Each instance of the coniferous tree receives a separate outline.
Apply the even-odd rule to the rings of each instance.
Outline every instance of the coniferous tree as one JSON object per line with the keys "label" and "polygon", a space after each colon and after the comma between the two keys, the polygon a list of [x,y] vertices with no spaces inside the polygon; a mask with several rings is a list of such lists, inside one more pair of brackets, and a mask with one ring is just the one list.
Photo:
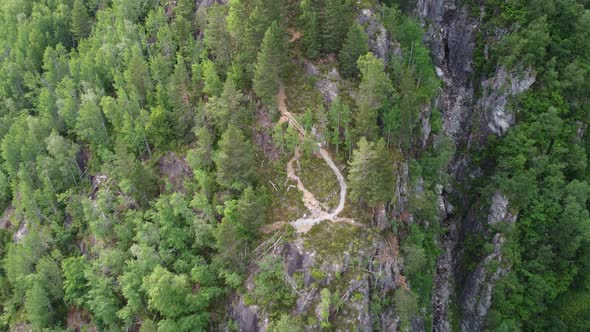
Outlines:
{"label": "coniferous tree", "polygon": [[279,89],[280,81],[283,75],[285,56],[285,41],[283,32],[277,23],[273,22],[265,34],[261,49],[258,56],[253,84],[254,91],[267,107],[275,107],[276,101],[276,95]]}
{"label": "coniferous tree", "polygon": [[368,53],[368,38],[363,28],[358,23],[354,23],[349,30],[345,41],[339,53],[338,57],[342,76],[350,78],[352,77],[356,77],[359,73],[357,62],[360,56]]}
{"label": "coniferous tree", "polygon": [[72,9],[72,13],[71,20],[72,18],[71,28],[71,32],[73,33],[77,40],[80,40],[87,37],[90,34],[91,24],[87,9],[85,5],[83,0],[75,0]]}
{"label": "coniferous tree", "polygon": [[231,60],[231,53],[233,49],[233,44],[227,29],[226,13],[227,7],[215,4],[207,9],[207,21],[204,33],[204,43],[206,48],[215,58],[215,63],[221,72],[226,72],[229,67]]}
{"label": "coniferous tree", "polygon": [[204,84],[203,91],[206,94],[210,97],[217,96],[221,94],[223,86],[222,82],[218,74],[214,63],[210,60],[206,60],[202,65],[203,79]]}
{"label": "coniferous tree", "polygon": [[367,204],[368,206],[373,207],[387,202],[391,197],[391,191],[393,187],[393,166],[386,148],[383,139],[378,142],[376,147],[373,142],[368,142],[363,136],[358,143],[357,149],[354,150],[352,160],[350,163],[351,169],[348,178],[350,189],[350,198],[356,201]]}
{"label": "coniferous tree", "polygon": [[365,136],[369,139],[374,139],[378,134],[378,130],[377,121],[380,111],[388,105],[389,98],[393,91],[393,86],[387,75],[384,71],[384,65],[383,61],[377,58],[372,53],[368,53],[359,58],[357,62],[361,75],[361,81],[357,101],[358,111],[355,118],[356,122],[355,126],[357,137]]}
{"label": "coniferous tree", "polygon": [[325,20],[322,27],[323,49],[328,52],[337,52],[341,48],[351,24],[352,20],[352,7],[349,0],[326,0],[325,9]]}
{"label": "coniferous tree", "polygon": [[299,19],[303,29],[303,43],[305,47],[305,55],[309,58],[314,59],[318,57],[321,48],[321,44],[319,26],[318,12],[314,5],[312,0],[303,0],[300,5],[301,14]]}
{"label": "coniferous tree", "polygon": [[244,136],[240,130],[231,125],[223,134],[219,142],[219,147],[214,156],[214,160],[217,170],[217,182],[224,187],[239,190],[243,189],[253,182],[255,175],[255,164],[254,153],[252,145]]}
{"label": "coniferous tree", "polygon": [[347,103],[341,102],[340,98],[336,96],[336,99],[332,103],[328,115],[331,130],[330,141],[331,143],[336,145],[336,153],[338,153],[341,140],[341,136],[349,130],[349,126],[351,118],[350,115],[350,109]]}
{"label": "coniferous tree", "polygon": [[51,326],[54,312],[53,307],[46,291],[40,282],[36,281],[26,294],[25,303],[26,317],[36,329],[40,329]]}

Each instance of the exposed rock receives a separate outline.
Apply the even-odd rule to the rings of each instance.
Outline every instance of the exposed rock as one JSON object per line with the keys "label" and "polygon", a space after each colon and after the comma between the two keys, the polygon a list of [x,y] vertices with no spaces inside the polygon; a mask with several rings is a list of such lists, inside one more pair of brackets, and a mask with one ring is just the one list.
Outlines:
{"label": "exposed rock", "polygon": [[501,135],[505,133],[514,123],[515,119],[513,114],[507,107],[509,97],[519,94],[527,90],[533,85],[536,80],[536,74],[529,67],[520,74],[517,74],[517,69],[509,72],[503,67],[499,67],[496,71],[495,76],[482,82],[483,96],[477,103],[484,115],[488,127],[494,134]]}
{"label": "exposed rock", "polygon": [[374,12],[370,9],[364,9],[358,14],[357,19],[360,24],[365,27],[365,30],[368,36],[368,40],[369,48],[375,56],[386,61],[389,60],[387,56],[391,45],[391,40],[387,30],[377,18]]}
{"label": "exposed rock", "polygon": [[17,231],[14,233],[13,237],[13,241],[16,243],[20,243],[24,237],[25,236],[29,233],[28,226],[26,220],[22,220]]}
{"label": "exposed rock", "polygon": [[[505,239],[501,233],[496,233],[493,239],[493,252],[485,258],[467,280],[464,286],[464,292],[461,299],[462,313],[460,326],[462,331],[482,331],[486,317],[492,302],[493,289],[496,281],[509,272],[511,266],[506,264],[503,260],[501,248]],[[492,261],[496,261],[499,267],[494,271],[488,271],[488,266]]]}
{"label": "exposed rock", "polygon": [[314,64],[307,60],[304,60],[303,63],[303,69],[305,74],[312,76],[316,76],[320,74],[320,72],[318,68]]}
{"label": "exposed rock", "polygon": [[[441,110],[444,133],[452,138],[456,146],[468,146],[472,131],[479,128],[472,128],[472,116],[480,117],[474,103],[474,90],[471,80],[473,57],[476,34],[481,18],[472,15],[472,8],[457,0],[418,0],[417,12],[424,26],[429,27],[424,37],[433,57],[436,73],[445,83],[434,106]],[[455,288],[455,270],[457,266],[457,257],[456,246],[459,240],[464,216],[451,214],[454,208],[447,202],[451,201],[447,196],[456,192],[451,185],[442,192],[438,201],[441,217],[440,225],[449,230],[438,239],[442,253],[437,259],[432,298],[433,331],[451,331],[450,303],[454,300]],[[468,170],[469,162],[464,150],[458,150],[448,167],[448,172],[456,183],[468,186]],[[459,210],[471,211],[471,203],[464,197],[458,197],[458,203],[462,205]]]}
{"label": "exposed rock", "polygon": [[12,221],[11,221],[15,211],[15,210],[11,203],[4,211],[1,217],[0,218],[0,229],[9,229],[12,225]]}
{"label": "exposed rock", "polygon": [[318,80],[315,85],[315,86],[320,92],[322,94],[323,98],[326,103],[332,103],[336,98],[339,94],[339,90],[336,84],[336,83],[329,79],[325,78]]}
{"label": "exposed rock", "polygon": [[[461,318],[461,331],[478,331],[483,329],[485,320],[490,307],[492,300],[493,289],[496,281],[509,272],[511,267],[509,263],[504,261],[502,254],[502,245],[505,240],[504,235],[500,233],[496,233],[493,238],[492,242],[493,246],[493,252],[485,257],[475,270],[467,277],[461,298],[462,315]],[[517,218],[517,214],[512,214],[509,210],[509,201],[500,191],[496,191],[492,197],[491,202],[490,209],[487,220],[490,225],[501,223],[514,223]],[[493,271],[489,271],[489,267],[492,262],[496,263],[492,265],[499,266]]]}
{"label": "exposed rock", "polygon": [[248,332],[255,332],[259,331],[259,325],[258,327],[259,319],[257,313],[255,310],[255,306],[247,306],[244,302],[243,296],[238,298],[232,307],[232,318],[237,322],[239,327],[239,331]]}
{"label": "exposed rock", "polygon": [[411,323],[410,330],[413,332],[418,332],[425,331],[424,320],[420,318],[414,318],[416,319],[412,319],[410,323]]}
{"label": "exposed rock", "polygon": [[424,25],[428,24],[428,29],[425,35],[425,41],[429,45],[438,74],[446,85],[439,97],[439,103],[443,116],[443,130],[457,142],[465,139],[470,131],[466,127],[471,111],[470,105],[473,97],[473,89],[468,83],[468,79],[472,70],[472,55],[475,44],[475,32],[478,25],[478,19],[470,16],[470,9],[466,6],[458,6],[454,0],[419,0],[417,5],[419,15]]}
{"label": "exposed rock", "polygon": [[508,209],[509,203],[508,198],[498,190],[493,194],[490,210],[488,217],[488,223],[491,225],[501,222],[515,223],[517,216],[510,213]]}
{"label": "exposed rock", "polygon": [[217,3],[221,5],[226,5],[228,2],[228,0],[196,0],[195,3],[195,8],[197,9],[202,8],[206,8],[211,6],[216,3]]}
{"label": "exposed rock", "polygon": [[162,178],[166,178],[171,187],[170,189],[174,191],[180,191],[184,192],[184,182],[192,180],[192,171],[184,157],[179,156],[173,152],[167,152],[158,162],[158,169],[160,174]]}

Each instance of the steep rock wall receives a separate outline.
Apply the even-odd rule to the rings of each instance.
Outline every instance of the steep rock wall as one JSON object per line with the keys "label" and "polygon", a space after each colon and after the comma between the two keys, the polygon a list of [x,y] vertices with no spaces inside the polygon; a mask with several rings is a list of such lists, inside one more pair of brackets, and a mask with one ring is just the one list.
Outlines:
{"label": "steep rock wall", "polygon": [[[504,236],[500,233],[488,234],[488,225],[497,222],[516,222],[516,215],[508,212],[509,202],[498,192],[491,197],[472,197],[463,193],[469,192],[471,180],[480,176],[481,170],[470,161],[470,148],[485,143],[489,135],[504,135],[515,122],[515,118],[509,106],[509,98],[528,90],[534,83],[537,75],[529,69],[515,69],[497,68],[492,77],[473,80],[473,56],[476,46],[476,36],[482,23],[477,8],[470,7],[458,0],[418,0],[416,11],[426,29],[425,40],[431,51],[437,73],[444,83],[436,103],[442,112],[444,132],[452,138],[457,148],[457,152],[448,166],[453,185],[445,187],[440,193],[441,209],[441,225],[449,230],[439,238],[439,245],[442,252],[437,261],[432,299],[433,315],[433,330],[438,331],[451,331],[450,303],[457,302],[460,308],[459,325],[463,331],[475,331],[484,328],[485,320],[492,301],[492,293],[495,282],[509,271],[510,266],[503,263],[501,252]],[[459,243],[466,233],[479,233],[492,238],[493,252],[487,256],[463,279],[458,280],[462,268],[458,250]],[[500,263],[495,271],[487,271],[491,260]],[[476,87],[482,92],[478,99],[473,93]],[[488,213],[479,206],[491,206]],[[492,38],[499,38],[508,32],[504,31]],[[450,204],[451,200],[459,208],[453,209]],[[484,8],[479,8],[480,14]]]}

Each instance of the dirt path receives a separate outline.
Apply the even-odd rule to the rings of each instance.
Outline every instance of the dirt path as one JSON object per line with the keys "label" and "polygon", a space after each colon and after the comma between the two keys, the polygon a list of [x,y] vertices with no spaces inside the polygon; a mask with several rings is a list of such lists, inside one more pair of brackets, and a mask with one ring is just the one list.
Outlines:
{"label": "dirt path", "polygon": [[[287,163],[287,176],[297,183],[297,188],[303,195],[302,201],[311,214],[308,216],[306,215],[290,223],[299,233],[305,233],[310,230],[313,226],[325,220],[329,220],[333,222],[343,222],[358,225],[355,221],[351,219],[337,217],[343,210],[345,205],[347,188],[346,182],[343,175],[334,162],[328,152],[318,143],[320,155],[335,174],[340,186],[340,197],[338,206],[331,212],[326,211],[322,209],[322,205],[313,194],[305,187],[300,178],[296,175],[294,165],[301,157],[301,153],[298,149],[292,159]],[[299,133],[301,137],[305,137],[305,130],[288,110],[286,104],[286,95],[284,87],[281,86],[277,96],[278,108],[283,118],[291,124]],[[284,222],[279,222],[263,228],[263,231],[271,231],[275,230],[284,224]]]}

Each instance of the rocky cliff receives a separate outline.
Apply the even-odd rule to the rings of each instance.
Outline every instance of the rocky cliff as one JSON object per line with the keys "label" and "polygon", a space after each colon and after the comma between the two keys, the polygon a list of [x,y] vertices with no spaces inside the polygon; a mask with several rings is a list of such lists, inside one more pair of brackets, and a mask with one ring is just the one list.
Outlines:
{"label": "rocky cliff", "polygon": [[[481,174],[479,167],[470,161],[470,152],[473,148],[485,143],[489,135],[503,135],[514,123],[515,119],[509,103],[509,98],[529,89],[535,82],[536,74],[529,69],[508,71],[500,66],[491,77],[474,77],[474,51],[477,46],[476,36],[482,24],[483,8],[470,6],[459,0],[418,0],[416,11],[426,30],[425,41],[430,48],[437,72],[444,84],[436,103],[443,115],[443,129],[455,142],[458,150],[447,169],[454,185],[445,187],[441,193],[441,201],[446,204],[451,201],[459,206],[455,209],[442,207],[441,223],[448,231],[438,240],[442,253],[438,259],[432,300],[433,314],[433,330],[438,331],[451,331],[451,303],[458,303],[460,310],[459,326],[464,331],[482,330],[492,299],[492,293],[495,282],[511,268],[502,262],[501,250],[504,239],[501,233],[488,234],[488,225],[501,222],[516,222],[516,215],[508,211],[509,202],[499,191],[491,197],[474,198],[461,194],[470,188],[470,182]],[[464,279],[460,277],[462,270],[462,259],[457,249],[465,234],[477,233],[491,239],[494,251],[485,257]],[[489,272],[490,261],[501,263],[493,266],[500,266]],[[493,38],[500,38],[506,31],[500,31]],[[480,206],[490,206],[488,212]],[[481,91],[478,97],[474,94],[475,90]]]}

